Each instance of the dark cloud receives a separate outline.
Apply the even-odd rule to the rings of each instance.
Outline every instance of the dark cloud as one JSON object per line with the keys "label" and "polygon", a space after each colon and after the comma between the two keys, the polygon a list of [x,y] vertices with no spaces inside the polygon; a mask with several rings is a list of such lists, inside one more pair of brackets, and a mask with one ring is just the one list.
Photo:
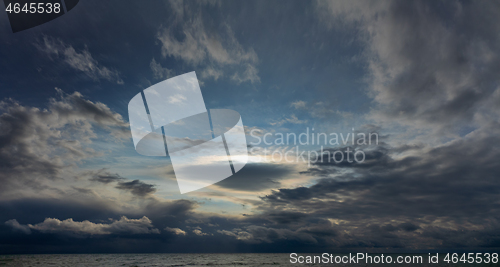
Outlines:
{"label": "dark cloud", "polygon": [[329,238],[338,236],[340,234],[338,230],[334,227],[333,227],[331,223],[327,222],[323,222],[325,223],[310,226],[302,227],[304,228],[299,228],[298,231],[301,232],[307,233],[317,237],[324,237]]}
{"label": "dark cloud", "polygon": [[414,224],[410,222],[404,222],[406,223],[399,224],[398,227],[403,230],[409,232],[410,232],[420,229],[420,227],[419,226]]}
{"label": "dark cloud", "polygon": [[160,231],[167,226],[181,225],[197,205],[198,203],[188,200],[161,201],[153,199],[144,199],[144,205],[137,208],[128,207],[124,209],[120,208],[118,204],[93,197],[86,200],[74,198],[70,199],[27,199],[8,201],[0,201],[0,236],[2,252],[9,253],[30,253],[83,252],[114,252],[155,251],[160,252],[175,251],[179,252],[188,249],[193,240],[187,240],[179,244],[174,242],[174,235],[166,231]]}
{"label": "dark cloud", "polygon": [[266,189],[279,187],[280,183],[280,180],[285,178],[294,171],[291,166],[277,165],[279,164],[249,163],[234,175],[216,184],[218,186],[230,189],[249,191],[260,191]]}
{"label": "dark cloud", "polygon": [[165,202],[154,200],[150,200],[144,208],[146,214],[148,214],[148,217],[153,218],[153,219],[159,217],[163,218],[166,216],[173,217],[177,216],[181,217],[190,212],[199,206],[198,202],[191,200],[181,199]]}
{"label": "dark cloud", "polygon": [[123,134],[126,124],[119,114],[112,111],[104,104],[87,100],[78,92],[68,95],[59,90],[60,99],[51,99],[47,109],[42,109],[24,106],[10,99],[0,102],[0,109],[3,113],[0,116],[0,179],[3,184],[1,190],[26,187],[38,190],[46,188],[43,180],[60,178],[61,174],[68,166],[85,159],[100,155],[97,151],[89,147],[96,135],[93,126],[104,128],[116,137],[123,138],[127,136]]}
{"label": "dark cloud", "polygon": [[141,197],[145,197],[154,193],[156,189],[154,185],[148,184],[139,180],[127,181],[127,179],[123,177],[116,173],[114,174],[109,172],[104,169],[94,172],[87,172],[87,175],[91,175],[90,181],[98,182],[104,184],[117,183],[116,188],[122,190],[127,191],[136,196]]}
{"label": "dark cloud", "polygon": [[[119,207],[114,205],[114,203],[105,201],[101,199],[92,197],[84,199],[79,199],[75,198],[71,199],[41,198],[26,198],[8,201],[0,201],[0,211],[2,215],[0,221],[6,221],[12,219],[16,219],[20,224],[37,223],[47,218],[62,218],[60,219],[72,218],[77,221],[92,220],[106,220],[111,217],[119,216]],[[137,217],[137,215],[133,214],[129,217]]]}
{"label": "dark cloud", "polygon": [[[483,250],[500,246],[498,159],[500,94],[497,75],[499,68],[498,2],[372,1],[319,1],[319,13],[328,14],[328,20],[353,30],[367,49],[355,58],[364,57],[371,75],[368,89],[376,104],[369,115],[383,123],[400,123],[417,128],[430,125],[454,137],[442,143],[436,141],[439,137],[413,133],[372,146],[350,146],[350,150],[363,149],[367,155],[363,163],[333,163],[330,156],[323,156],[323,162],[311,162],[311,168],[301,173],[312,178],[295,188],[284,188],[282,181],[295,173],[293,168],[276,164],[249,164],[235,175],[211,188],[250,192],[255,196],[244,214],[227,215],[201,211],[206,203],[189,199],[161,200],[153,195],[156,186],[136,180],[127,180],[118,174],[102,171],[89,171],[90,184],[119,189],[139,197],[125,203],[111,195],[76,184],[69,189],[49,188],[44,181],[61,179],[61,188],[69,168],[98,154],[91,145],[100,128],[115,137],[129,138],[127,123],[106,105],[85,99],[80,93],[64,94],[50,101],[46,109],[27,107],[12,101],[2,101],[0,120],[0,175],[2,196],[19,188],[34,188],[45,193],[34,199],[20,195],[14,200],[0,200],[0,249],[1,253],[211,252],[370,251],[449,249]],[[248,81],[248,85],[260,81],[256,51],[237,40],[228,24],[213,22],[226,7],[211,6],[218,15],[190,17],[204,13],[201,5],[173,2],[168,4],[172,22],[163,27],[145,31],[150,37],[156,35],[164,55],[200,68],[200,77],[208,82],[225,77],[238,83]],[[111,69],[106,70],[85,47],[75,47],[51,38],[38,43],[42,50],[92,78],[119,82],[120,76]],[[357,115],[332,109],[335,100],[325,98],[318,102],[308,99],[292,103],[297,112],[307,109],[311,118],[325,122]],[[313,40],[313,32],[323,33],[320,24],[312,28],[301,19],[295,19],[306,26],[308,35],[303,35],[293,26],[293,34],[315,45],[316,51],[325,51],[327,42]],[[299,73],[305,87],[315,85],[303,73],[310,68],[315,76],[323,66],[300,61],[303,71],[279,68],[289,78],[289,73]],[[167,77],[173,64],[153,61],[149,54],[140,66],[152,66],[155,77]],[[265,93],[268,99],[278,96],[289,104],[296,95],[282,89],[280,93]],[[412,134],[429,144],[405,143]],[[207,104],[234,105],[225,93],[227,102],[212,99]],[[253,99],[252,90],[245,90],[254,110],[259,98]],[[310,14],[312,10],[304,4],[291,9]],[[372,132],[393,131],[371,125],[366,130]],[[466,137],[449,129],[470,128]],[[331,89],[331,82],[321,81],[334,95],[343,90]],[[234,4],[227,7],[245,11],[251,10]],[[242,31],[246,37],[256,41],[251,31]],[[254,193],[275,188],[259,198]],[[333,36],[344,41],[353,37],[340,35]],[[294,48],[288,59],[301,54]],[[278,14],[261,12],[268,19]],[[331,69],[324,68],[324,73],[331,79]],[[264,75],[261,80],[267,83],[272,75]],[[294,88],[303,85],[293,78]],[[260,58],[265,49],[256,48]],[[194,46],[183,46],[191,39]],[[277,34],[279,41],[288,40]],[[327,151],[348,148],[344,146]]]}
{"label": "dark cloud", "polygon": [[[497,175],[500,171],[495,159],[500,158],[500,152],[491,148],[491,144],[499,142],[500,138],[490,136],[495,133],[500,133],[500,124],[474,133],[467,138],[434,148],[416,146],[409,150],[386,145],[372,148],[376,152],[372,158],[377,164],[369,164],[363,167],[328,164],[315,164],[310,174],[322,177],[312,185],[293,188],[281,188],[263,197],[260,202],[255,202],[255,211],[240,218],[213,214],[197,214],[193,211],[201,204],[190,200],[180,200],[164,202],[144,197],[148,204],[137,210],[113,217],[141,218],[146,215],[155,229],[170,229],[152,237],[137,235],[137,242],[147,239],[149,244],[167,243],[164,247],[172,251],[177,251],[169,245],[174,239],[178,249],[182,248],[191,251],[208,251],[206,244],[231,244],[247,251],[282,251],[289,248],[298,251],[312,251],[333,247],[341,251],[359,251],[388,248],[405,250],[468,247],[485,247],[499,242],[500,227],[496,210],[500,209],[496,199],[500,191]],[[83,209],[73,207],[72,211],[48,207],[52,212],[42,209],[38,211],[41,219],[36,220],[31,216],[14,216],[13,210],[23,210],[18,206],[9,212],[5,221],[16,219],[17,224],[11,221],[6,226],[10,234],[24,234],[21,228],[27,224],[37,225],[46,220],[40,215],[48,215],[61,221],[73,218],[74,223],[89,220],[95,225],[111,212],[84,212],[102,206],[87,202]],[[117,185],[127,184],[124,189],[133,193],[135,187],[141,188],[136,195],[147,196],[152,187],[138,181],[122,182]],[[55,232],[43,232],[29,227],[33,238],[40,234],[51,235]],[[412,154],[401,156],[401,149]],[[37,205],[29,204],[29,208],[37,210]],[[197,244],[189,248],[189,242]],[[270,248],[278,246],[283,250]],[[330,171],[333,175],[326,175]]]}
{"label": "dark cloud", "polygon": [[475,132],[466,138],[432,149],[413,147],[411,155],[401,156],[401,149],[388,147],[377,148],[372,158],[375,163],[354,165],[317,164],[308,174],[326,176],[323,174],[332,171],[333,176],[321,179],[310,187],[282,188],[262,198],[264,202],[260,208],[262,216],[276,225],[290,224],[290,227],[305,227],[317,220],[330,220],[337,230],[338,236],[330,240],[338,247],[388,247],[399,248],[460,247],[473,245],[467,238],[475,237],[474,246],[486,246],[490,241],[487,235],[499,230],[497,211],[500,207],[496,200],[500,191],[500,184],[497,178],[500,168],[496,161],[500,156],[500,151],[492,148],[500,139],[491,135],[500,131],[499,124]]}
{"label": "dark cloud", "polygon": [[145,183],[139,180],[132,180],[134,181],[126,182],[119,182],[116,188],[119,189],[131,192],[134,196],[144,197],[155,192],[156,192],[155,186],[150,184]]}
{"label": "dark cloud", "polygon": [[119,174],[114,174],[107,172],[98,172],[89,180],[99,182],[101,183],[108,184],[112,182],[117,182],[122,181],[126,178],[121,177]]}
{"label": "dark cloud", "polygon": [[480,114],[487,115],[496,108],[490,99],[498,99],[498,73],[500,69],[500,38],[497,33],[500,29],[499,23],[500,7],[496,1],[483,2],[453,1],[444,4],[438,1],[417,1],[413,2],[395,1],[318,1],[318,10],[325,20],[333,25],[342,21],[344,25],[350,23],[365,35],[360,38],[366,45],[366,56],[372,76],[370,87],[375,100],[380,104],[378,115],[382,120],[389,119],[413,126],[423,123],[442,128],[459,128],[471,122]]}
{"label": "dark cloud", "polygon": [[5,225],[12,227],[15,231],[16,230],[20,231],[26,234],[30,234],[31,232],[30,228],[28,226],[19,224],[19,223],[16,219],[12,219],[7,221],[6,220]]}

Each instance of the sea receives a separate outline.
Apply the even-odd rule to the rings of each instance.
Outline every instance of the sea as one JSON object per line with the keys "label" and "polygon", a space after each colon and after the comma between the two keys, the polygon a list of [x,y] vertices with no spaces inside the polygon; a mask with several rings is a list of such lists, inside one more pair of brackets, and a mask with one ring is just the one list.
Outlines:
{"label": "sea", "polygon": [[[294,261],[289,254],[185,254],[47,254],[25,255],[0,255],[0,266],[48,266],[55,267],[62,266],[66,267],[93,266],[129,267],[150,266],[187,266],[191,267],[202,266],[394,266],[432,266],[436,267],[443,266],[499,266],[499,264],[484,264],[444,263],[443,258],[440,254],[440,263],[429,263],[425,261],[421,263],[408,264],[390,263],[350,263],[344,264],[318,263],[314,264],[298,263],[291,263]],[[427,254],[391,254],[394,259],[397,255],[410,256],[420,255],[427,260]],[[313,254],[298,254],[304,256]]]}

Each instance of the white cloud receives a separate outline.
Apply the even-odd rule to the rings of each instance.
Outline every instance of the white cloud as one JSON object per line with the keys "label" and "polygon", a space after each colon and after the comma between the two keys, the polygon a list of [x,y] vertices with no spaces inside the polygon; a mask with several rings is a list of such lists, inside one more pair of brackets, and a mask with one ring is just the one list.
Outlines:
{"label": "white cloud", "polygon": [[260,78],[258,75],[258,71],[256,67],[250,64],[247,64],[245,70],[241,73],[236,72],[231,78],[239,84],[245,82],[257,83],[260,82]]}
{"label": "white cloud", "polygon": [[119,219],[121,220],[114,221],[108,224],[100,223],[94,223],[87,220],[79,222],[75,221],[71,218],[62,221],[55,218],[47,218],[42,222],[34,225],[30,224],[26,225],[19,225],[16,220],[12,220],[5,222],[7,224],[15,229],[25,229],[25,233],[29,234],[30,233],[29,229],[36,230],[45,233],[56,233],[71,234],[84,235],[88,234],[93,235],[124,234],[160,234],[159,230],[153,227],[151,220],[145,216],[139,219],[129,219],[124,216]]}
{"label": "white cloud", "polygon": [[176,235],[186,235],[186,232],[179,228],[171,228],[167,227],[163,229],[169,232],[174,233]]}
{"label": "white cloud", "polygon": [[270,125],[276,126],[280,126],[286,123],[298,124],[302,124],[307,123],[307,120],[300,120],[293,114],[289,117],[291,118],[286,118],[282,120],[273,122],[270,123]]}
{"label": "white cloud", "polygon": [[203,236],[210,235],[212,234],[208,234],[203,232],[202,231],[201,227],[197,226],[199,227],[195,227],[195,228],[192,232],[197,235],[199,236]]}
{"label": "white cloud", "polygon": [[157,79],[166,79],[173,76],[173,70],[166,68],[162,67],[162,66],[159,62],[158,64],[154,58],[153,58],[150,64],[150,67],[153,72],[154,77]]}
{"label": "white cloud", "polygon": [[119,84],[123,84],[123,81],[120,76],[118,71],[110,69],[99,64],[97,60],[94,59],[86,47],[81,52],[77,52],[71,45],[66,45],[63,41],[45,36],[43,39],[43,43],[38,43],[34,45],[41,51],[45,53],[50,57],[54,56],[58,58],[62,58],[65,63],[74,69],[82,72],[94,80],[105,79]]}
{"label": "white cloud", "polygon": [[298,101],[292,102],[291,105],[293,107],[296,109],[304,109],[306,106],[306,102],[300,100]]}
{"label": "white cloud", "polygon": [[214,80],[218,80],[219,78],[223,76],[223,72],[221,70],[217,70],[217,69],[210,67],[206,67],[201,73],[201,77],[204,78],[210,78],[210,77],[214,79]]}
{"label": "white cloud", "polygon": [[168,102],[172,104],[176,104],[183,103],[185,100],[186,102],[186,97],[183,95],[179,94],[175,94],[175,95],[169,97],[169,98]]}

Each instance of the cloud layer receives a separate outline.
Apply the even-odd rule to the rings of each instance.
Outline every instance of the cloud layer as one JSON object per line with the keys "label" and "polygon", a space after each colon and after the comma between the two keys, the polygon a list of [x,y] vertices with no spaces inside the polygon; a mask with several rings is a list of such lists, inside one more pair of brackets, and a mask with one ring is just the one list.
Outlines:
{"label": "cloud layer", "polygon": [[47,109],[42,109],[24,106],[12,99],[8,99],[0,102],[0,108],[3,112],[0,116],[0,126],[2,130],[0,134],[0,156],[2,163],[0,167],[1,171],[0,178],[3,184],[1,191],[12,189],[11,186],[43,189],[43,180],[57,179],[76,163],[86,159],[103,155],[92,147],[92,140],[96,138],[95,127],[105,130],[119,140],[128,137],[128,125],[120,115],[110,110],[105,104],[84,99],[80,93],[66,94],[58,88],[59,99],[51,98]]}
{"label": "cloud layer", "polygon": [[388,119],[408,125],[423,127],[429,124],[433,127],[458,128],[475,123],[481,123],[483,119],[497,113],[497,109],[494,103],[498,103],[499,92],[497,74],[500,69],[499,58],[498,19],[500,11],[496,2],[485,2],[481,3],[456,1],[448,2],[445,9],[440,8],[440,3],[433,1],[419,1],[410,3],[398,1],[318,1],[318,10],[326,22],[332,25],[347,24],[360,30],[365,43],[368,68],[371,74],[370,90],[375,100],[380,104],[378,112],[373,115],[382,121]]}
{"label": "cloud layer", "polygon": [[126,234],[151,234],[149,233],[157,234],[161,232],[158,229],[154,228],[150,219],[145,216],[139,219],[129,219],[124,216],[118,220],[108,224],[98,223],[93,223],[87,220],[79,222],[72,219],[61,220],[54,218],[46,218],[43,222],[33,225],[29,224],[27,225],[21,225],[14,219],[7,221],[6,224],[16,229],[22,229],[25,233],[29,234],[31,233],[30,229],[39,231],[43,233],[61,233],[65,234],[90,235]]}

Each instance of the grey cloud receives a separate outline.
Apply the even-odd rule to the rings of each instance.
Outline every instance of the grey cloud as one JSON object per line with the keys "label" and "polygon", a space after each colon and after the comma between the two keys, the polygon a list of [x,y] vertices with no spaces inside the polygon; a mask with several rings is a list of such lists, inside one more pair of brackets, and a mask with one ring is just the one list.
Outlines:
{"label": "grey cloud", "polygon": [[[302,228],[304,232],[313,233],[307,230],[315,220],[328,220],[335,224],[331,238],[325,238],[328,244],[341,248],[353,247],[432,248],[441,247],[454,248],[464,246],[487,246],[493,242],[487,235],[496,235],[500,229],[496,212],[500,208],[496,200],[500,192],[497,176],[500,170],[496,160],[500,155],[498,150],[492,149],[492,145],[500,142],[498,135],[500,129],[498,125],[478,130],[467,137],[432,149],[412,147],[408,156],[400,157],[401,148],[386,146],[374,150],[371,163],[366,165],[353,165],[317,164],[307,174],[327,177],[318,180],[313,186],[292,188],[282,188],[262,198],[263,202],[258,208],[261,214],[247,217],[265,219],[273,225],[286,225],[290,228]],[[333,175],[326,175],[330,171]]]}
{"label": "grey cloud", "polygon": [[77,52],[73,46],[65,44],[62,40],[44,36],[43,41],[35,44],[38,49],[52,58],[52,57],[61,58],[67,65],[76,70],[84,73],[89,77],[95,80],[103,79],[118,83],[119,84],[123,84],[123,82],[118,71],[106,67],[99,64],[97,60],[94,59],[86,47],[81,52]]}
{"label": "grey cloud", "polygon": [[231,231],[227,230],[217,230],[217,233],[224,235],[230,236],[235,238],[238,240],[242,240],[247,241],[245,240],[250,240],[254,237],[251,234],[238,228],[236,228]]}
{"label": "grey cloud", "polygon": [[43,189],[43,180],[60,178],[60,174],[70,165],[84,159],[101,155],[100,153],[89,146],[97,135],[94,131],[94,125],[109,131],[118,140],[129,137],[124,130],[127,125],[119,114],[112,111],[104,104],[87,100],[78,92],[68,95],[59,90],[60,99],[51,99],[46,109],[24,106],[10,99],[0,102],[0,127],[1,131],[0,136],[0,178],[3,183],[2,190],[25,187]]}
{"label": "grey cloud", "polygon": [[302,212],[292,211],[294,210],[286,211],[287,210],[276,211],[270,210],[272,211],[267,211],[259,215],[259,217],[264,218],[262,219],[268,220],[277,224],[289,224],[302,222],[307,219],[307,215]]}
{"label": "grey cloud", "polygon": [[[17,220],[11,220],[5,224],[12,228],[29,229],[33,232],[46,234],[55,233],[67,234],[71,236],[104,235],[156,234],[160,232],[157,225],[174,224],[183,221],[186,217],[196,206],[195,202],[188,200],[160,201],[148,198],[140,208],[128,208],[122,211],[110,203],[101,203],[91,200],[87,201],[77,200],[73,197],[72,201],[64,200],[54,200],[39,199],[5,202],[0,202],[0,208],[2,212],[2,217],[19,217],[22,221],[35,222],[42,220],[39,224],[16,225]],[[117,213],[125,214],[116,220],[108,219],[110,217],[117,217]],[[65,217],[70,219],[56,219],[59,217]]]}
{"label": "grey cloud", "polygon": [[398,227],[399,228],[405,231],[410,232],[420,229],[420,227],[419,226],[414,224],[410,222],[404,222],[406,223],[399,224]]}
{"label": "grey cloud", "polygon": [[248,163],[242,170],[230,177],[220,182],[215,184],[216,185],[224,188],[247,191],[259,191],[265,189],[279,187],[281,179],[285,179],[290,174],[295,171],[290,166],[286,166],[274,164],[270,164]]}
{"label": "grey cloud", "polygon": [[160,233],[158,229],[154,228],[150,219],[145,216],[139,219],[129,219],[123,215],[120,220],[114,221],[108,224],[100,223],[94,223],[86,220],[81,222],[75,221],[71,218],[62,221],[55,218],[47,218],[42,222],[34,225],[28,224],[28,228],[45,233],[61,233],[83,235],[96,235],[119,234],[149,234],[151,233],[156,234]]}
{"label": "grey cloud", "polygon": [[31,230],[30,229],[27,225],[23,225],[19,224],[19,223],[16,219],[12,219],[7,221],[6,220],[5,225],[12,227],[15,231],[16,230],[20,231],[26,234],[31,234]]}
{"label": "grey cloud", "polygon": [[258,83],[260,82],[260,78],[258,74],[258,70],[254,65],[250,64],[246,64],[246,66],[242,72],[241,73],[237,72],[233,74],[234,75],[230,78],[235,81],[239,84],[245,82]]}
{"label": "grey cloud", "polygon": [[222,71],[211,67],[206,67],[201,73],[201,77],[206,79],[207,78],[214,78],[212,79],[217,80],[224,75]]}
{"label": "grey cloud", "polygon": [[272,228],[261,226],[253,225],[245,228],[245,230],[238,229],[234,229],[231,231],[219,231],[219,233],[226,235],[232,236],[238,239],[246,242],[255,243],[273,243],[279,240],[285,240],[298,241],[310,244],[314,244],[318,241],[312,236],[307,233],[300,231],[293,231],[289,229],[277,228]]}
{"label": "grey cloud", "polygon": [[[298,172],[300,173],[300,174],[316,176],[317,177],[326,177],[334,174],[337,173],[337,170],[333,168],[327,169],[323,167],[324,168],[319,168],[311,167],[313,168],[309,168],[305,171]],[[319,159],[323,159],[326,157],[322,157]]]}
{"label": "grey cloud", "polygon": [[125,180],[126,179],[122,177],[118,174],[113,174],[108,172],[102,171],[100,171],[98,172],[89,179],[92,181],[94,181],[102,183],[107,184],[114,182],[117,182]]}
{"label": "grey cloud", "polygon": [[186,232],[179,228],[173,228],[167,227],[163,229],[166,230],[164,231],[170,232],[176,235],[186,235]]}
{"label": "grey cloud", "polygon": [[334,228],[331,223],[327,222],[324,223],[315,225],[314,225],[303,227],[298,229],[298,232],[302,232],[310,234],[317,237],[335,237],[339,235],[340,234],[338,230],[339,229]]}
{"label": "grey cloud", "polygon": [[50,99],[50,108],[53,113],[57,113],[60,118],[63,119],[62,122],[74,122],[80,120],[86,120],[97,124],[104,127],[118,127],[121,133],[126,130],[123,128],[128,128],[128,123],[126,123],[121,115],[113,111],[106,105],[100,102],[93,102],[84,98],[82,94],[78,92],[74,92],[73,94],[66,94],[60,89],[56,88],[57,92],[60,94],[61,100],[53,99],[55,98]]}
{"label": "grey cloud", "polygon": [[290,114],[290,118],[285,118],[281,120],[269,123],[271,124],[271,125],[279,127],[286,123],[299,124],[303,124],[309,122],[306,120],[302,120],[298,119],[296,115],[292,114],[291,116]]}
{"label": "grey cloud", "polygon": [[313,102],[309,103],[301,100],[290,103],[290,106],[297,110],[305,111],[314,118],[319,119],[325,119],[332,120],[336,118],[353,119],[354,114],[349,112],[332,109],[329,103],[321,101]]}
{"label": "grey cloud", "polygon": [[[334,166],[339,168],[343,167],[350,168],[384,168],[395,163],[390,157],[388,148],[381,145],[375,147],[353,146],[349,146],[323,149],[324,154],[320,155],[314,165],[323,165]],[[361,154],[356,155],[356,159],[354,158],[355,152],[362,151],[364,155],[364,161],[362,161],[363,157]],[[405,160],[410,160],[413,158],[408,158]],[[396,149],[400,151],[401,147]],[[343,153],[334,153],[338,151]],[[316,170],[318,174],[320,170]],[[320,172],[324,172],[324,169]],[[319,154],[321,151],[318,151]]]}
{"label": "grey cloud", "polygon": [[153,58],[150,64],[150,67],[153,72],[154,77],[157,79],[166,79],[173,76],[174,73],[172,69],[165,68]]}
{"label": "grey cloud", "polygon": [[78,192],[85,195],[91,195],[95,196],[97,195],[94,190],[85,188],[78,187],[74,187],[74,186],[71,188]]}
{"label": "grey cloud", "polygon": [[223,76],[225,72],[232,72],[231,79],[238,83],[248,82],[255,83],[261,82],[256,65],[258,62],[258,56],[252,48],[245,49],[237,40],[232,30],[228,24],[222,23],[217,30],[205,26],[206,24],[210,25],[216,23],[211,17],[202,16],[201,10],[201,6],[207,5],[217,6],[209,2],[178,2],[174,1],[170,2],[173,13],[168,27],[164,27],[159,30],[157,37],[162,45],[162,55],[181,59],[194,66],[204,66],[204,68],[200,73],[202,78],[212,78],[216,80]]}
{"label": "grey cloud", "polygon": [[301,100],[293,102],[290,105],[290,106],[295,108],[296,109],[305,109],[306,107],[306,102]]}
{"label": "grey cloud", "polygon": [[144,208],[146,214],[150,214],[149,217],[153,218],[153,216],[158,216],[163,219],[165,213],[170,215],[168,216],[183,216],[188,213],[192,212],[195,208],[199,207],[199,203],[195,201],[185,199],[181,199],[170,201],[160,201],[151,199]]}
{"label": "grey cloud", "polygon": [[117,173],[111,173],[105,170],[106,169],[102,169],[98,171],[92,171],[84,173],[84,174],[92,176],[89,179],[90,181],[102,183],[104,184],[117,183],[116,188],[122,190],[127,191],[136,196],[140,197],[144,197],[154,193],[156,190],[155,186],[144,182],[139,180],[133,180],[131,181],[123,177]]}
{"label": "grey cloud", "polygon": [[[462,138],[434,147],[411,144],[392,146],[385,144],[367,148],[367,160],[361,164],[315,164],[303,173],[318,178],[296,188],[281,188],[280,180],[292,173],[284,167],[248,166],[248,172],[231,178],[215,186],[253,192],[273,188],[280,188],[252,203],[252,210],[241,216],[226,216],[214,214],[194,214],[201,204],[191,200],[161,201],[151,198],[140,199],[139,207],[127,210],[127,218],[139,218],[145,214],[155,226],[144,228],[145,220],[132,229],[164,229],[165,234],[147,234],[149,241],[102,238],[127,232],[128,222],[111,230],[112,221],[102,223],[108,217],[118,218],[120,203],[85,201],[78,193],[59,200],[59,205],[51,205],[49,200],[23,200],[17,203],[0,203],[2,221],[16,217],[0,227],[0,234],[6,251],[13,251],[23,243],[26,247],[41,243],[39,251],[47,252],[56,241],[65,249],[80,242],[72,251],[85,251],[130,246],[129,250],[170,251],[205,249],[240,249],[249,251],[296,250],[306,249],[320,251],[351,249],[356,252],[400,248],[404,250],[458,248],[489,249],[500,245],[498,166],[498,109],[499,91],[487,87],[495,82],[494,73],[497,56],[496,11],[496,2],[449,2],[438,8],[444,2],[335,2],[318,2],[331,17],[332,12],[345,27],[347,21],[353,21],[352,27],[360,27],[367,42],[368,67],[373,75],[370,85],[371,94],[378,104],[376,116],[418,126],[420,121],[439,127],[459,124],[486,118],[481,128]],[[25,181],[31,186],[42,177],[59,177],[65,168],[63,160],[86,159],[94,154],[82,149],[96,136],[93,127],[98,126],[124,137],[126,125],[115,113],[96,103],[79,99],[84,97],[74,94],[58,100],[56,116],[50,113],[56,110],[49,106],[48,111],[7,103],[8,112],[1,115],[0,131],[2,152],[0,177],[14,183]],[[228,60],[223,50],[231,50],[225,43],[226,31],[205,40],[217,39],[209,49],[193,28],[197,20],[190,20],[190,7],[179,1],[172,3],[178,15],[174,20],[187,19],[187,29],[168,23],[168,40],[175,44],[164,54],[207,70],[200,75],[207,79],[234,78],[235,82],[244,81],[245,64],[257,65],[251,58],[242,59],[239,65]],[[55,233],[69,233],[73,231],[86,235],[93,233],[103,239],[95,243],[52,239]],[[313,118],[349,115],[336,113],[328,104],[321,103],[309,111]],[[111,173],[101,173],[100,182],[130,183]],[[203,234],[215,234],[199,236],[183,223],[195,222],[203,227]],[[72,128],[75,137],[58,136],[64,127]],[[293,102],[297,113],[307,107],[307,103]],[[237,65],[239,75],[226,74],[227,69]],[[174,45],[192,45],[182,38],[194,38],[194,47],[178,47]],[[163,76],[168,72],[155,60],[156,66]],[[33,223],[40,231],[21,224],[16,221]],[[122,189],[133,193],[134,185],[129,185]],[[139,192],[155,189],[147,184]],[[488,50],[492,50],[492,62],[488,61]],[[85,53],[77,49],[75,53],[85,58]],[[91,193],[78,187],[74,187],[78,192]],[[31,235],[24,235],[22,229],[31,231]],[[48,124],[49,131],[37,123]],[[11,189],[3,182],[2,190]],[[43,221],[46,217],[63,218]],[[466,29],[461,38],[459,28]],[[87,229],[81,222],[89,221]],[[177,234],[175,242],[168,240]],[[243,52],[252,51],[246,46]]]}
{"label": "grey cloud", "polygon": [[143,197],[153,193],[157,191],[156,190],[153,185],[145,183],[139,180],[132,180],[134,181],[126,182],[119,182],[117,186],[115,187],[118,189],[129,191],[131,193],[136,196]]}
{"label": "grey cloud", "polygon": [[[146,198],[142,200],[139,206],[133,207],[127,204],[122,205],[121,201],[114,201],[108,198],[104,199],[92,195],[88,196],[82,196],[70,191],[68,194],[60,198],[25,198],[16,200],[4,201],[0,201],[0,219],[5,221],[14,218],[21,222],[36,223],[44,220],[47,218],[71,218],[75,221],[83,221],[88,220],[94,222],[101,222],[106,221],[110,218],[119,218],[122,216],[129,218],[139,218],[146,216],[158,225],[168,225],[174,227],[181,227],[176,225],[176,222],[185,221],[187,216],[193,212],[199,205],[196,201],[183,199],[179,200],[159,200],[155,198]],[[157,226],[157,228],[162,228],[165,226]]]}
{"label": "grey cloud", "polygon": [[203,230],[199,229],[195,229],[191,231],[198,236],[203,236],[210,235],[201,231]]}
{"label": "grey cloud", "polygon": [[[498,95],[498,73],[500,69],[500,41],[498,33],[499,29],[500,7],[496,1],[477,2],[452,1],[444,3],[433,1],[318,1],[318,11],[326,22],[336,25],[348,22],[365,34],[361,39],[365,42],[368,65],[372,78],[369,87],[376,101],[380,104],[378,109],[374,111],[374,118],[395,120],[406,125],[421,125],[426,124],[442,128],[457,128],[472,122],[476,122],[477,116],[485,116],[498,108],[489,101]],[[499,118],[491,118],[497,122]]]}

